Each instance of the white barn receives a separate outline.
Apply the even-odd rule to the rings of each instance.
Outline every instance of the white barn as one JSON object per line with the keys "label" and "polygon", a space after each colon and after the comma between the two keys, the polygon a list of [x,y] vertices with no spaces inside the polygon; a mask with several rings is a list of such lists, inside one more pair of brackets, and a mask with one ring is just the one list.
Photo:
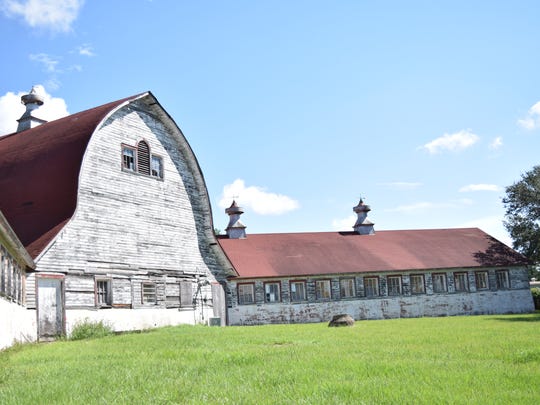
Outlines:
{"label": "white barn", "polygon": [[35,271],[26,276],[25,301],[20,303],[36,313],[38,338],[42,340],[70,332],[74,324],[86,320],[108,322],[118,331],[148,328],[165,325],[206,322],[211,318],[220,323],[225,321],[225,304],[222,284],[230,265],[217,244],[214,234],[209,200],[203,176],[194,154],[179,128],[151,93],[145,93],[81,112],[52,122],[33,125],[34,108],[40,101],[38,94],[26,98],[27,111],[20,120],[18,132],[0,138],[0,207],[35,264]]}
{"label": "white barn", "polygon": [[528,279],[528,262],[523,256],[477,228],[379,231],[375,232],[373,223],[367,215],[371,208],[362,201],[352,209],[359,216],[351,232],[328,232],[261,234],[248,235],[240,218],[243,210],[234,202],[226,211],[230,218],[227,234],[219,238],[219,243],[232,263],[237,275],[228,279],[230,293],[228,323],[234,325],[247,325],[273,323],[329,322],[334,315],[346,314],[358,319],[515,313],[530,312],[534,310]]}

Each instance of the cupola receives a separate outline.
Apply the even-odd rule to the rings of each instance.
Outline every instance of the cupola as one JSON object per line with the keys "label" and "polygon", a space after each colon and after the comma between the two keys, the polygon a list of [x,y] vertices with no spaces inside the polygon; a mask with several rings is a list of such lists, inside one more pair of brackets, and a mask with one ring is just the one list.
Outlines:
{"label": "cupola", "polygon": [[246,226],[240,221],[240,217],[244,212],[241,207],[240,208],[234,199],[232,203],[229,208],[225,209],[225,212],[230,216],[228,227],[227,225],[226,232],[230,239],[237,239],[246,238],[246,234],[245,230]]}
{"label": "cupola", "polygon": [[34,110],[38,109],[44,102],[43,97],[37,93],[35,86],[34,86],[29,93],[22,96],[21,99],[21,103],[25,105],[26,109],[22,116],[17,120],[18,122],[17,132],[20,132],[29,129],[33,128],[48,121],[41,119],[34,116]]}
{"label": "cupola", "polygon": [[367,217],[368,213],[371,209],[369,205],[364,204],[363,200],[361,197],[357,206],[353,207],[353,211],[357,214],[357,221],[353,227],[356,232],[361,235],[370,235],[375,234],[374,227],[374,223],[370,221]]}

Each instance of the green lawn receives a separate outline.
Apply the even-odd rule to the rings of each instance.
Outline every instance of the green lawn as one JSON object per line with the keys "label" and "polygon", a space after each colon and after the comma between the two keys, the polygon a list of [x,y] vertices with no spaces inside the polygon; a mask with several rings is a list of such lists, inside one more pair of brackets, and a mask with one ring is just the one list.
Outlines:
{"label": "green lawn", "polygon": [[100,339],[20,346],[0,353],[0,404],[99,403],[161,404],[178,403],[260,404],[272,403],[283,404],[420,404],[462,403],[503,404],[540,404],[540,312],[526,315],[403,319],[358,322],[351,328],[329,328],[324,324],[259,326],[255,327],[219,327],[186,326],[160,329],[138,334],[111,336]]}

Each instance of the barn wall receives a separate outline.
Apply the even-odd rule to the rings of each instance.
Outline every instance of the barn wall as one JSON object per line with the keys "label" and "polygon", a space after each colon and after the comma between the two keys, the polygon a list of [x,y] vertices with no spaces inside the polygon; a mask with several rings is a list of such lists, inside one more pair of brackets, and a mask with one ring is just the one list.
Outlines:
{"label": "barn wall", "polygon": [[102,321],[106,324],[112,327],[115,332],[119,332],[143,330],[166,326],[171,326],[183,324],[190,324],[207,323],[213,312],[210,307],[206,306],[203,308],[198,307],[197,311],[160,308],[115,309],[115,308],[103,310],[70,310],[66,311],[67,324],[66,325],[66,332],[68,336],[72,333],[73,327],[82,322],[97,322]]}
{"label": "barn wall", "polygon": [[[120,318],[141,316],[141,325],[163,324],[168,318],[174,323],[182,321],[193,324],[197,318],[194,314],[201,308],[191,308],[189,316],[177,309],[164,311],[167,307],[167,280],[174,284],[186,279],[215,281],[214,273],[219,273],[221,268],[204,233],[210,213],[209,204],[205,202],[206,189],[202,189],[199,169],[181,133],[170,124],[166,124],[142,100],[124,107],[112,114],[90,140],[80,173],[78,200],[76,213],[48,249],[36,260],[38,272],[66,273],[65,284],[66,325],[71,325],[81,319],[80,310],[96,310],[96,296],[95,281],[103,278],[111,280],[113,288],[113,307],[123,307],[119,317],[110,308],[100,309],[104,314],[98,316],[92,312],[92,317],[110,318],[122,328],[131,329],[137,322],[122,322]],[[122,145],[136,146],[142,139],[149,144],[151,154],[162,157],[164,175],[162,180],[122,170]],[[142,282],[156,283],[158,297],[156,305],[146,305],[141,302]],[[211,289],[208,285],[202,291],[208,298],[204,305],[212,306]],[[29,290],[28,303],[35,303],[35,293]],[[149,311],[156,311],[155,315],[149,317],[145,315]],[[175,311],[176,315],[171,317],[170,313]]]}
{"label": "barn wall", "polygon": [[[433,293],[431,272],[425,274],[425,293],[415,295],[410,292],[410,273],[394,273],[390,275],[400,275],[402,280],[402,295],[389,297],[386,282],[387,273],[343,275],[343,277],[355,276],[356,288],[356,296],[352,298],[339,299],[339,276],[311,278],[305,279],[307,287],[307,300],[299,303],[290,301],[289,282],[299,278],[274,279],[240,280],[231,283],[230,288],[232,298],[228,309],[229,325],[247,325],[277,323],[293,323],[328,322],[335,314],[348,313],[357,320],[366,319],[378,319],[410,317],[520,313],[532,312],[534,308],[527,278],[527,268],[509,268],[510,289],[497,289],[495,280],[496,269],[481,269],[488,272],[490,283],[489,289],[477,290],[475,283],[475,271],[460,269],[459,272],[467,272],[469,284],[469,292],[456,292],[453,281],[453,272],[447,272],[448,291],[444,293]],[[255,303],[244,305],[238,303],[237,288],[238,283],[253,283],[255,287]],[[264,282],[281,281],[281,301],[276,303],[266,303],[264,295]],[[330,279],[332,283],[332,299],[323,301],[315,298],[315,279]],[[371,298],[365,297],[362,281],[365,276],[379,276],[380,296]]]}
{"label": "barn wall", "polygon": [[4,349],[11,346],[17,342],[23,343],[28,342],[36,342],[37,337],[36,310],[29,310],[22,306],[4,299],[0,297],[0,350]]}

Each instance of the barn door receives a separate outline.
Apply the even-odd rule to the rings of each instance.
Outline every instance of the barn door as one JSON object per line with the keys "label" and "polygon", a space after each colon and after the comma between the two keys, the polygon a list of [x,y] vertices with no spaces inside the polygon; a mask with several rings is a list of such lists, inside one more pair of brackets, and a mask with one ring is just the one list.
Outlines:
{"label": "barn door", "polygon": [[212,293],[213,311],[214,317],[220,318],[221,325],[226,325],[226,306],[225,293],[224,289],[222,285],[218,283],[212,283],[211,287],[212,289]]}
{"label": "barn door", "polygon": [[37,277],[37,286],[38,290],[37,294],[38,304],[38,326],[39,340],[51,340],[63,334],[64,334],[64,314],[63,291],[63,278],[41,277]]}

